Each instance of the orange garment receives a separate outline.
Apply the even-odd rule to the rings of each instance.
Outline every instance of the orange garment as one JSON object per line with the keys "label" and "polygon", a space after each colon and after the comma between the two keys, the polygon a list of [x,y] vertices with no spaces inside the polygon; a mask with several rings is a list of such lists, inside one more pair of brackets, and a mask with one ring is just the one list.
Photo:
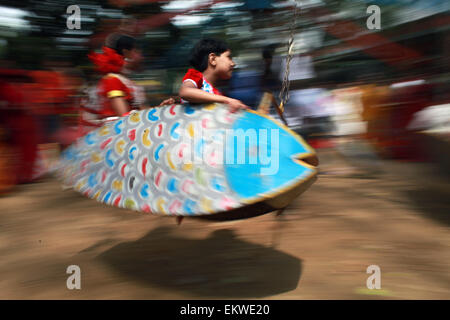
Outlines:
{"label": "orange garment", "polygon": [[66,88],[64,76],[60,73],[55,71],[48,71],[39,70],[35,71],[30,71],[29,75],[33,78],[34,82],[28,89],[31,90],[32,95],[28,98],[34,107],[34,112],[37,114],[55,114],[60,113],[60,110],[67,101],[70,91]]}

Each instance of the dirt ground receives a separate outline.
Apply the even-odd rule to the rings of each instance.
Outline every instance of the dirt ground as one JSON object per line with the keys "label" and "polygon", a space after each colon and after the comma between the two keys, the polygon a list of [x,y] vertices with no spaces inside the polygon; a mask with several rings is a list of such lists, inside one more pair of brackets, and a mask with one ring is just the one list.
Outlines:
{"label": "dirt ground", "polygon": [[[269,214],[247,220],[228,222],[213,222],[185,219],[179,227],[172,218],[141,214],[105,206],[69,190],[63,191],[56,178],[48,177],[37,183],[19,186],[9,195],[0,197],[0,299],[375,299],[450,299],[450,293],[450,215],[449,190],[447,182],[435,176],[426,164],[382,162],[375,173],[364,167],[355,167],[330,153],[323,152],[319,156],[322,161],[321,173],[316,183],[292,203],[281,217]],[[67,268],[72,264],[81,268],[81,290],[70,290],[66,288]],[[378,265],[381,270],[381,289],[369,290],[366,286],[368,265]]]}

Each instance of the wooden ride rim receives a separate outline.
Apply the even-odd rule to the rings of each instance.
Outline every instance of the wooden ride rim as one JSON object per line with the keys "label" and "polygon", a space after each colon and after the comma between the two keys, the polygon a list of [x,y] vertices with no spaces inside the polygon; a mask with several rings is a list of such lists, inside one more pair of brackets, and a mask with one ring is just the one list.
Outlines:
{"label": "wooden ride rim", "polygon": [[309,188],[317,179],[317,173],[316,173],[303,183],[288,191],[288,192],[279,194],[273,198],[263,199],[248,205],[227,211],[218,213],[195,216],[176,216],[179,217],[186,217],[214,221],[226,221],[246,219],[259,216],[271,212],[282,209],[289,205],[297,197]]}

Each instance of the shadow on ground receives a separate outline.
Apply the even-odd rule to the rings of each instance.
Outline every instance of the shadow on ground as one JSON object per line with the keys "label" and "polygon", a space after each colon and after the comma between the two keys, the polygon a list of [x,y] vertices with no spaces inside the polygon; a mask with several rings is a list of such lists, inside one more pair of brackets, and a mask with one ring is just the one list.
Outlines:
{"label": "shadow on ground", "polygon": [[414,207],[421,212],[428,218],[432,219],[439,223],[445,224],[446,226],[450,226],[450,202],[448,189],[446,190],[441,190],[434,188],[418,188],[420,189],[406,191],[406,194],[409,198]]}
{"label": "shadow on ground", "polygon": [[272,248],[244,241],[235,236],[232,230],[225,229],[212,232],[207,239],[196,239],[184,238],[171,232],[173,228],[167,227],[161,227],[153,230],[137,241],[121,243],[102,253],[98,257],[124,276],[144,285],[151,287],[158,286],[166,289],[187,292],[207,298],[227,297],[242,298],[261,298],[294,290],[299,282],[302,267],[301,260]]}

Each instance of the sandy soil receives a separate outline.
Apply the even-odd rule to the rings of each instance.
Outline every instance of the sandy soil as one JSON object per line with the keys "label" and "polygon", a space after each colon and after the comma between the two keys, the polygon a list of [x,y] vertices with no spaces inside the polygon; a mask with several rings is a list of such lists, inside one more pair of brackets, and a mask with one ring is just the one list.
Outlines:
{"label": "sandy soil", "polygon": [[[324,162],[318,181],[307,191],[293,202],[281,217],[270,214],[246,220],[220,223],[186,219],[178,226],[173,218],[139,214],[102,205],[70,190],[63,191],[56,178],[47,178],[38,183],[19,186],[9,195],[0,197],[0,299],[287,299],[450,299],[450,222],[449,185],[431,180],[423,164],[383,162],[381,171],[371,174],[338,161],[326,154],[321,154]],[[368,265],[378,265],[381,270],[381,290],[369,290],[366,286]],[[81,290],[68,290],[66,268],[77,264],[81,269]]]}

